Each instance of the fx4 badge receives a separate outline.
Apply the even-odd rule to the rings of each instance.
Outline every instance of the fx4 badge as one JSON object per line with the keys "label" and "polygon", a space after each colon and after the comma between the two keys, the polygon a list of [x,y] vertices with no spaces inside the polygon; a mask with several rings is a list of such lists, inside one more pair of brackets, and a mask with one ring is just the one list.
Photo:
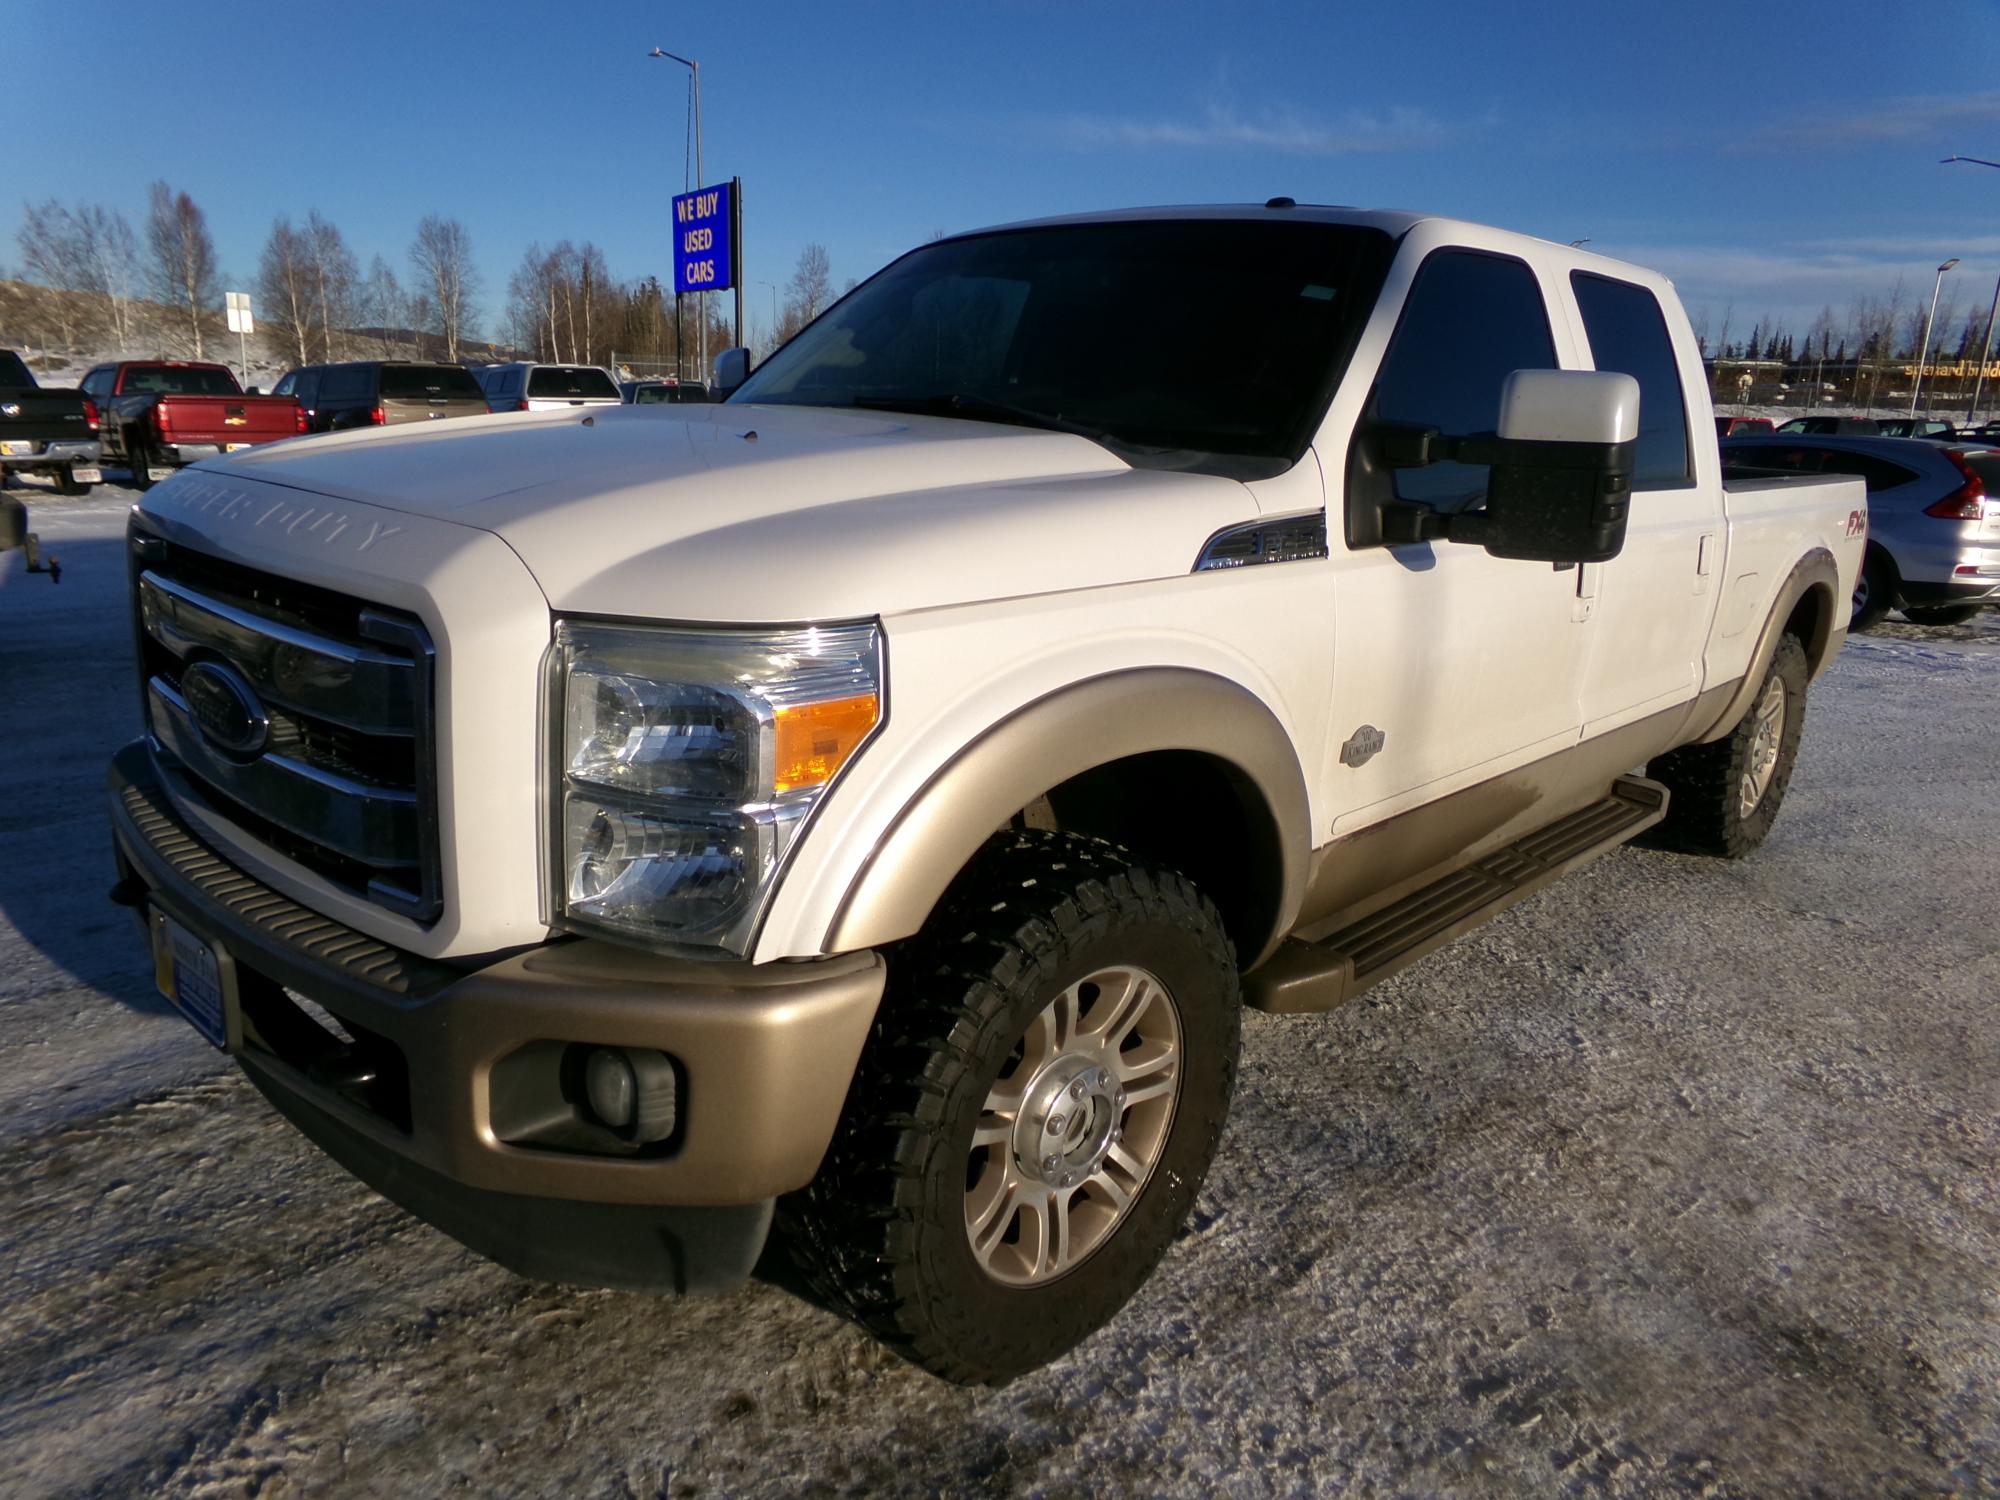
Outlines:
{"label": "fx4 badge", "polygon": [[1383,731],[1371,725],[1363,725],[1341,746],[1340,761],[1346,766],[1358,768],[1376,755],[1385,745],[1386,737]]}
{"label": "fx4 badge", "polygon": [[1865,511],[1856,510],[1850,512],[1846,524],[1846,537],[1851,538],[1865,534],[1867,525],[1867,515]]}

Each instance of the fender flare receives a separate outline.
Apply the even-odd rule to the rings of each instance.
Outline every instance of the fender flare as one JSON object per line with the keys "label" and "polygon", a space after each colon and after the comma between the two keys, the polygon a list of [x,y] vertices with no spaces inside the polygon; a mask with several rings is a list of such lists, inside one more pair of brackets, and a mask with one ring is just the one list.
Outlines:
{"label": "fender flare", "polygon": [[[1278,909],[1260,947],[1238,959],[1246,971],[1269,954],[1291,925],[1305,892],[1310,822],[1305,780],[1291,736],[1266,704],[1242,686],[1214,674],[1183,668],[1140,668],[1073,683],[1021,707],[965,745],[910,800],[853,876],[828,930],[823,952],[848,952],[900,939],[918,931],[959,871],[990,836],[1033,800],[1078,774],[1127,757],[1159,750],[1206,753],[1231,765],[1261,797],[1274,829],[1282,868]],[[1164,816],[1186,816],[1186,809],[1170,809]]]}
{"label": "fender flare", "polygon": [[1794,566],[1777,592],[1746,671],[1715,720],[1692,737],[1690,743],[1709,743],[1730,733],[1747,713],[1776,653],[1785,626],[1800,601],[1814,588],[1824,588],[1829,596],[1825,620],[1813,639],[1804,643],[1812,677],[1817,677],[1836,655],[1846,636],[1846,615],[1841,612],[1838,564],[1832,553],[1824,547],[1814,547]]}

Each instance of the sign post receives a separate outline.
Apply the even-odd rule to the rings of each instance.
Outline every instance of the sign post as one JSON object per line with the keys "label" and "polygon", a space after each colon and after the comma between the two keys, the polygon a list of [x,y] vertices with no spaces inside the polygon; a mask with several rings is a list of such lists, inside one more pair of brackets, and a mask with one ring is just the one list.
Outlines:
{"label": "sign post", "polygon": [[227,292],[225,296],[227,325],[228,329],[239,333],[239,376],[247,388],[247,335],[254,330],[250,296],[246,293]]}
{"label": "sign post", "polygon": [[[674,287],[676,295],[735,289],[737,338],[741,342],[740,213],[740,178],[727,183],[699,189],[673,197],[674,241]],[[706,305],[704,296],[697,303],[701,320],[703,357],[705,361]],[[705,367],[700,374],[705,383],[711,374]]]}

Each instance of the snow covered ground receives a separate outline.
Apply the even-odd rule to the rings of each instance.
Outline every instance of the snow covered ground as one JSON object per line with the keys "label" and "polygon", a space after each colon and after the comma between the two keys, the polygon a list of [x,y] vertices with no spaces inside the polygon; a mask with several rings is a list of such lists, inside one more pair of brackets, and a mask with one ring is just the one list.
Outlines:
{"label": "snow covered ground", "polygon": [[1629,848],[1578,874],[1329,1017],[1248,1017],[1242,1087],[1222,1154],[1194,1222],[1153,1283],[1111,1328],[1060,1363],[997,1392],[954,1390],[908,1368],[832,1317],[768,1285],[685,1304],[521,1282],[380,1201],[309,1147],[158,998],[130,917],[111,907],[101,767],[137,723],[118,538],[128,491],[75,502],[29,493],[37,529],[67,566],[59,587],[0,557],[0,737],[13,790],[0,814],[0,1494],[651,1496],[767,1494],[1995,1494],[2000,1481],[2000,615],[1939,632],[1892,623],[1854,643],[1814,692],[1802,759],[1772,843],[1736,866]]}

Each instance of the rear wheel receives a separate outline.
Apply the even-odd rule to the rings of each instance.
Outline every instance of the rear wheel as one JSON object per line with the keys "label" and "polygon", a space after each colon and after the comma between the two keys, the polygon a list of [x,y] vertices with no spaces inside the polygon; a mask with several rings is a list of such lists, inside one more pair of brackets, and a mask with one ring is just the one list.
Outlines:
{"label": "rear wheel", "polygon": [[1865,631],[1881,621],[1895,604],[1896,578],[1894,567],[1880,549],[1869,546],[1853,590],[1849,631]]}
{"label": "rear wheel", "polygon": [[1241,1008],[1234,958],[1216,910],[1184,877],[1078,835],[1033,830],[996,836],[917,937],[892,959],[889,991],[855,1077],[845,1115],[817,1179],[781,1205],[781,1234],[815,1290],[913,1362],[951,1381],[998,1383],[1056,1358],[1110,1320],[1147,1278],[1186,1217],[1216,1149],[1235,1077]]}
{"label": "rear wheel", "polygon": [[128,445],[132,487],[142,491],[149,490],[154,483],[150,471],[154,461],[150,450],[144,443],[135,440]]}
{"label": "rear wheel", "polygon": [[1969,621],[1981,612],[1982,606],[1977,604],[1919,607],[1907,607],[1901,612],[1912,623],[1927,627],[1956,625]]}
{"label": "rear wheel", "polygon": [[1797,754],[1806,703],[1808,663],[1799,638],[1788,634],[1782,639],[1748,712],[1728,735],[1711,743],[1685,746],[1649,763],[1647,774],[1670,788],[1668,812],[1647,841],[1657,846],[1730,858],[1742,858],[1764,843],[1779,811]]}

